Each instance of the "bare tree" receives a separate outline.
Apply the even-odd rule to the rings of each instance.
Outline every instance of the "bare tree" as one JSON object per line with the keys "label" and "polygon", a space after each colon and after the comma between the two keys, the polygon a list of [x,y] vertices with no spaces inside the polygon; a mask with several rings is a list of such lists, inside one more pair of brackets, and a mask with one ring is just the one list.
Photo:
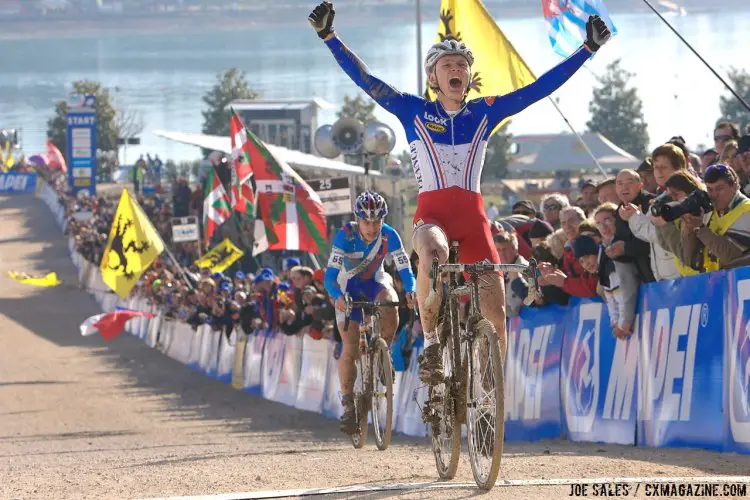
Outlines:
{"label": "bare tree", "polygon": [[118,106],[114,124],[118,138],[132,138],[136,137],[143,132],[145,125],[142,113],[127,106],[122,105]]}

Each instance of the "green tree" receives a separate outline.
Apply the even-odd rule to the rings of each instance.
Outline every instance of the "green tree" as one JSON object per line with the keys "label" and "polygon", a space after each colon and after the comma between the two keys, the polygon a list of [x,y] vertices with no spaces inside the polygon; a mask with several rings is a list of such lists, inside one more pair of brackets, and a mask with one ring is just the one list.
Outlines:
{"label": "green tree", "polygon": [[486,179],[505,179],[508,175],[508,168],[511,156],[510,151],[510,147],[512,143],[512,135],[507,132],[508,121],[498,130],[492,135],[488,141],[484,164],[483,175]]}
{"label": "green tree", "polygon": [[357,97],[344,96],[344,103],[337,114],[337,118],[350,117],[355,118],[364,124],[365,123],[375,120],[374,111],[376,104],[373,100],[364,98],[360,95],[355,96]]}
{"label": "green tree", "polygon": [[[114,151],[118,150],[117,141],[119,131],[117,117],[118,113],[109,89],[104,87],[98,82],[87,80],[73,82],[72,94],[83,95],[95,95],[97,99],[96,117],[97,121],[97,148],[106,151]],[[58,102],[55,106],[55,115],[48,120],[47,138],[64,154],[67,150],[67,121],[68,105],[66,100]]]}
{"label": "green tree", "polygon": [[217,75],[216,84],[201,98],[207,107],[202,113],[204,120],[202,131],[206,134],[222,136],[229,136],[231,112],[229,105],[232,101],[240,99],[251,100],[258,98],[259,94],[251,90],[246,79],[246,73],[236,68],[231,68]]}
{"label": "green tree", "polygon": [[628,85],[629,81],[635,75],[622,68],[618,59],[607,66],[606,74],[599,78],[599,87],[594,89],[592,99],[588,106],[591,117],[587,124],[589,131],[601,134],[629,153],[639,158],[646,156],[647,148],[649,141],[647,126],[644,120],[642,102],[636,89]]}
{"label": "green tree", "polygon": [[[720,99],[720,109],[722,118],[721,122],[727,120],[739,124],[742,129],[750,123],[750,111],[733,95],[727,89]],[[729,71],[729,83],[732,87],[746,102],[750,103],[750,72],[744,69],[740,69],[732,67]]]}

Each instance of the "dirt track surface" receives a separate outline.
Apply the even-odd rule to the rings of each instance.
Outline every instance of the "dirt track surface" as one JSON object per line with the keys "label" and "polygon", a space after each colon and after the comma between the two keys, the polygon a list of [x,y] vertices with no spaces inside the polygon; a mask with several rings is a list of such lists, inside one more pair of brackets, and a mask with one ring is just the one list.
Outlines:
{"label": "dirt track surface", "polygon": [[[0,498],[141,498],[378,483],[407,483],[433,481],[437,477],[427,440],[396,436],[389,451],[377,452],[371,440],[364,451],[355,451],[339,433],[335,421],[252,397],[198,374],[127,335],[108,344],[97,338],[81,338],[78,327],[84,318],[100,312],[92,298],[77,288],[75,271],[67,252],[67,245],[44,203],[28,197],[0,197],[0,464]],[[690,450],[636,449],[632,447],[547,441],[539,443],[506,445],[501,478],[508,479],[657,476],[746,475],[750,469],[750,457]],[[488,498],[560,498],[569,494],[571,487],[495,487]],[[38,272],[56,271],[64,284],[55,289],[40,289],[18,284],[7,277],[7,270]],[[467,498],[478,493],[473,489],[395,493],[368,493],[364,498]],[[472,482],[470,467],[464,453],[456,482]]]}

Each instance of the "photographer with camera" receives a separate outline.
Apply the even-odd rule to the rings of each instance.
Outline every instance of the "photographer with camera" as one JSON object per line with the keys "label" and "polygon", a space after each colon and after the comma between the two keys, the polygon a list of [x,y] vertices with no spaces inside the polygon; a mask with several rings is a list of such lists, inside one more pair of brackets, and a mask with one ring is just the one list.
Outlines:
{"label": "photographer with camera", "polygon": [[650,215],[660,215],[653,213],[654,206],[671,200],[665,190],[665,182],[678,171],[687,171],[685,156],[681,148],[673,144],[664,144],[654,150],[651,156],[654,176],[660,195],[650,201],[652,214],[645,212],[635,205],[630,203],[621,207],[618,213],[623,220],[627,221],[634,236],[650,244],[650,261],[651,269],[656,281],[677,279],[680,275],[675,264],[675,255],[663,247],[658,240],[655,223]]}
{"label": "photographer with camera", "polygon": [[665,184],[666,193],[674,202],[660,202],[652,206],[652,212],[659,214],[650,216],[655,226],[659,244],[675,255],[674,261],[680,276],[691,276],[699,273],[702,257],[699,253],[691,255],[686,254],[682,243],[681,230],[683,226],[682,216],[691,211],[700,214],[700,210],[706,196],[705,189],[701,181],[686,171],[679,171],[670,177]]}
{"label": "photographer with camera", "polygon": [[697,189],[681,203],[676,213],[684,211],[681,233],[684,255],[691,255],[695,252],[702,252],[701,272],[709,272],[746,265],[750,248],[750,200],[739,189],[739,179],[737,174],[732,168],[722,164],[716,164],[707,167],[704,178],[707,188],[707,194]]}

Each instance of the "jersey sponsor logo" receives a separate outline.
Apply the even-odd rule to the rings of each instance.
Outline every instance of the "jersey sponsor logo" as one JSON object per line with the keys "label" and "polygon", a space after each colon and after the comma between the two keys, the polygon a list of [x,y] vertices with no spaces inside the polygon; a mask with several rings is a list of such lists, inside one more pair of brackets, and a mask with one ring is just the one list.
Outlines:
{"label": "jersey sponsor logo", "polygon": [[563,381],[564,406],[566,419],[570,431],[576,433],[586,433],[592,430],[595,419],[599,396],[600,366],[600,336],[602,309],[603,304],[599,303],[583,304],[579,309],[579,319],[572,347],[568,372]]}
{"label": "jersey sponsor logo", "polygon": [[447,130],[445,126],[436,123],[428,122],[425,126],[432,131],[436,132],[437,133],[443,133]]}
{"label": "jersey sponsor logo", "polygon": [[554,325],[541,325],[534,328],[533,333],[527,328],[523,328],[515,335],[513,331],[509,336],[508,354],[510,358],[505,369],[505,401],[505,420],[541,420],[541,401],[543,393],[543,375],[547,349]]}
{"label": "jersey sponsor logo", "polygon": [[414,173],[418,186],[419,191],[421,191],[423,187],[423,177],[419,160],[419,156],[416,148],[413,142],[410,146],[411,160]]}
{"label": "jersey sponsor logo", "polygon": [[[644,344],[641,348],[642,364],[643,368],[639,386],[638,416],[640,420],[651,421],[655,419],[661,421],[690,421],[696,348],[699,328],[703,322],[707,324],[708,310],[706,304],[693,304],[673,308],[660,308],[654,314],[651,310],[644,312],[641,327],[641,340]],[[655,411],[656,401],[659,401],[659,412]]]}
{"label": "jersey sponsor logo", "polygon": [[496,96],[489,96],[484,98],[485,102],[488,106],[492,106],[496,99]]}
{"label": "jersey sponsor logo", "polygon": [[750,309],[745,306],[750,299],[750,279],[737,281],[737,311],[732,330],[727,332],[732,337],[728,339],[730,347],[729,352],[729,417],[732,436],[735,442],[750,444]]}
{"label": "jersey sponsor logo", "polygon": [[442,118],[431,114],[425,111],[424,118],[427,122],[431,122],[444,126],[446,126],[448,122],[448,118]]}

